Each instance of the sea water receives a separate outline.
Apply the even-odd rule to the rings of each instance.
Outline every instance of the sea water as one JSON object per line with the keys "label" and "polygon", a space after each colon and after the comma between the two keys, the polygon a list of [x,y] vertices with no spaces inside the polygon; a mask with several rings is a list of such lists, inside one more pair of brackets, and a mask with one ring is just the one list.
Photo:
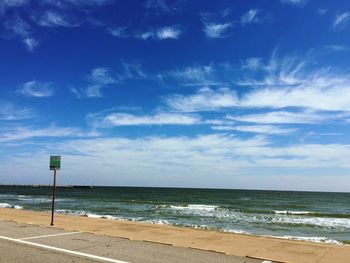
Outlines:
{"label": "sea water", "polygon": [[[235,190],[213,189],[157,188],[126,187],[95,187],[91,188],[58,188],[56,192],[56,213],[119,220],[139,221],[154,224],[163,224],[236,233],[276,237],[290,239],[341,244],[350,244],[350,193],[303,192],[281,191]],[[51,211],[51,189],[47,187],[30,188],[26,187],[10,187],[0,186],[0,207],[41,211]]]}

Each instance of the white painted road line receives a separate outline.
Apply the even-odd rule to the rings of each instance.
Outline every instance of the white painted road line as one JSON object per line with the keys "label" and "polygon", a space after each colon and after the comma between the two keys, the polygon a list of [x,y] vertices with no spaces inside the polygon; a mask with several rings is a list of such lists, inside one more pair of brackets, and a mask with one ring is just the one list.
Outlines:
{"label": "white painted road line", "polygon": [[69,233],[64,233],[52,234],[48,235],[36,236],[31,237],[19,238],[19,240],[37,239],[38,238],[52,237],[59,236],[68,235],[82,233],[80,232],[67,232]]}
{"label": "white painted road line", "polygon": [[3,236],[0,236],[0,239],[9,241],[34,247],[36,247],[56,252],[64,253],[89,259],[97,260],[106,262],[119,263],[129,263],[125,261],[122,261],[110,258],[102,257],[90,254],[75,251],[59,248],[41,244],[31,242],[19,239],[11,238]]}

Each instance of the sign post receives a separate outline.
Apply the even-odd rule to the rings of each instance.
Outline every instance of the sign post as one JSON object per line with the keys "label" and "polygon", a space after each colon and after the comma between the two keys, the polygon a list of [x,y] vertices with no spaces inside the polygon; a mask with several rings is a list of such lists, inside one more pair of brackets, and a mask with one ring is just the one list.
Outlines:
{"label": "sign post", "polygon": [[53,170],[54,172],[53,190],[52,201],[52,208],[51,221],[50,225],[53,226],[54,224],[54,213],[55,199],[56,181],[56,171],[59,170],[60,170],[61,158],[61,156],[50,156],[50,170]]}

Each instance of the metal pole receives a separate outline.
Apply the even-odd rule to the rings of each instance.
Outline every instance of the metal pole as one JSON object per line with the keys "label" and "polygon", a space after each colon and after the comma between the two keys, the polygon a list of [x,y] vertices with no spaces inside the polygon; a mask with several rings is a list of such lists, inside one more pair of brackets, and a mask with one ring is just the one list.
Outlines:
{"label": "metal pole", "polygon": [[55,200],[55,196],[56,180],[56,168],[54,171],[54,179],[53,188],[52,203],[52,210],[51,221],[50,225],[53,226],[54,224],[54,210]]}

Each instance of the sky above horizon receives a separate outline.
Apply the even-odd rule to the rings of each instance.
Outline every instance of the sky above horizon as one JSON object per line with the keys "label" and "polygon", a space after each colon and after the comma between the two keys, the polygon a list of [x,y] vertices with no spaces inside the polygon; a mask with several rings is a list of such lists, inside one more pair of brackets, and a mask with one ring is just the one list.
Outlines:
{"label": "sky above horizon", "polygon": [[62,155],[62,167],[58,179],[59,184],[228,188],[339,191],[350,191],[350,5],[348,1],[312,0],[219,1],[157,0],[138,1],[96,0],[0,0],[0,184],[50,184],[53,176],[48,169],[49,155]]}

